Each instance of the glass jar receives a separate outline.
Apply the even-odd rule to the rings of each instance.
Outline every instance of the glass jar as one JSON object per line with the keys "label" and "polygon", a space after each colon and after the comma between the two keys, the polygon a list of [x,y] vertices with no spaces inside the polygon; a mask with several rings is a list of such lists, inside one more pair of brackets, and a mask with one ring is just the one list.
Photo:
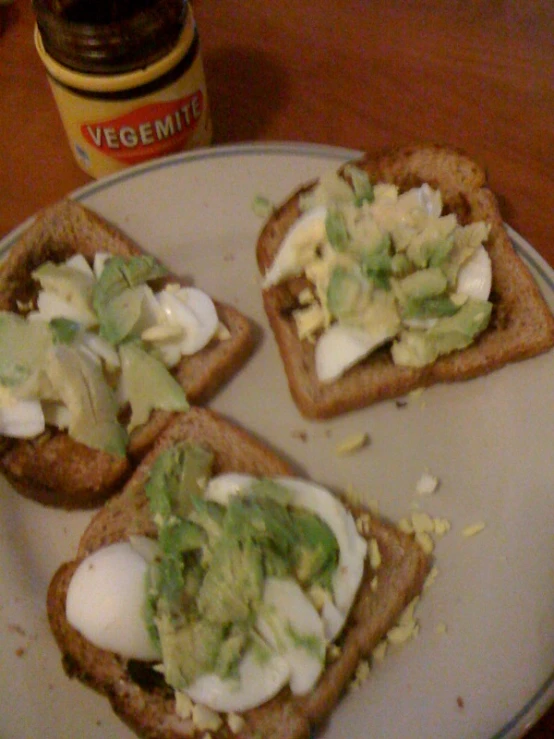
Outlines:
{"label": "glass jar", "polygon": [[47,71],[49,81],[71,149],[79,166],[92,177],[100,177],[153,158],[212,143],[212,127],[198,33],[191,8],[186,0],[46,0],[32,0],[36,18],[35,45]]}

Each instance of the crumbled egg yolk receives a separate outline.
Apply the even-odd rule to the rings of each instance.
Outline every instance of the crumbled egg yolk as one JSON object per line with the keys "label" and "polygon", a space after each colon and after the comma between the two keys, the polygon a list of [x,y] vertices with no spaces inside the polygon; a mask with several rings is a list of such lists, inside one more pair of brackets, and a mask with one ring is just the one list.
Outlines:
{"label": "crumbled egg yolk", "polygon": [[479,521],[465,527],[462,531],[462,536],[466,538],[472,537],[479,533],[483,531],[485,527],[485,522]]}
{"label": "crumbled egg yolk", "polygon": [[358,432],[360,433],[355,433],[348,436],[341,442],[337,445],[335,450],[338,456],[344,456],[357,451],[366,446],[369,442],[369,435],[365,432]]}
{"label": "crumbled egg yolk", "polygon": [[428,495],[433,494],[437,490],[439,483],[439,478],[427,471],[422,474],[416,485],[416,493],[419,495]]}
{"label": "crumbled egg yolk", "polygon": [[370,565],[373,571],[377,571],[381,565],[382,559],[377,540],[372,538],[369,542],[369,551],[368,549]]}
{"label": "crumbled egg yolk", "polygon": [[245,721],[243,717],[234,713],[232,713],[227,716],[227,724],[229,728],[234,734],[238,734],[245,726]]}
{"label": "crumbled egg yolk", "polygon": [[223,723],[221,716],[216,712],[209,708],[200,704],[194,704],[192,710],[192,719],[195,727],[199,730],[218,731]]}
{"label": "crumbled egg yolk", "polygon": [[370,666],[368,660],[361,660],[358,665],[356,669],[355,675],[352,681],[349,686],[351,690],[356,690],[360,688],[363,683],[367,680],[370,674]]}
{"label": "crumbled egg yolk", "polygon": [[372,658],[378,662],[382,662],[385,658],[388,646],[388,642],[383,638],[377,645],[372,652]]}
{"label": "crumbled egg yolk", "polygon": [[415,610],[419,600],[419,595],[410,602],[410,603],[400,616],[398,624],[390,629],[387,635],[387,641],[391,644],[397,645],[402,644],[414,637],[419,633],[419,624],[414,615]]}

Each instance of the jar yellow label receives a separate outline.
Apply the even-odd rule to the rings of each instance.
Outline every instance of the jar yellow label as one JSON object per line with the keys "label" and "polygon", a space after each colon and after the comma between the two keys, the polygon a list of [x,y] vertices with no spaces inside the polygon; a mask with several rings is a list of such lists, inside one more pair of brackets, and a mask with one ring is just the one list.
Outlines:
{"label": "jar yellow label", "polygon": [[81,136],[94,149],[109,157],[128,164],[136,164],[151,158],[181,150],[192,136],[202,119],[206,103],[205,97],[200,89],[192,94],[170,101],[164,101],[146,104],[114,118],[101,121],[83,122],[80,127]]}
{"label": "jar yellow label", "polygon": [[202,64],[199,56],[191,67],[174,83],[147,96],[124,100],[90,95],[65,87],[49,76],[49,80],[70,145],[79,166],[90,175],[98,177],[114,173],[125,167],[186,149],[210,145],[212,137],[212,126]]}
{"label": "jar yellow label", "polygon": [[58,63],[46,52],[38,28],[35,29],[35,41],[38,52],[46,67],[50,84],[69,143],[78,165],[91,176],[100,177],[114,173],[126,167],[182,150],[211,145],[212,126],[204,73],[193,16],[190,11],[178,42],[168,55],[150,66],[119,75],[92,75],[75,71]]}

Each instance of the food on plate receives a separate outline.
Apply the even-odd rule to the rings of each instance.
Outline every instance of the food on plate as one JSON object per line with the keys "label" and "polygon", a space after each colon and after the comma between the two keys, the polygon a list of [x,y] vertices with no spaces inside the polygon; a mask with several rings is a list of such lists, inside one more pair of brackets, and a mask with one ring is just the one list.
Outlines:
{"label": "food on plate", "polygon": [[554,318],[526,266],[513,249],[501,217],[496,199],[487,186],[484,170],[460,151],[433,145],[401,148],[375,157],[366,156],[301,187],[269,216],[257,242],[257,259],[262,278],[264,306],[281,355],[293,399],[306,417],[327,418],[436,383],[468,379],[494,370],[509,362],[530,357],[554,346]]}
{"label": "food on plate", "polygon": [[395,624],[407,605],[421,592],[430,562],[413,537],[338,498],[314,482],[293,477],[293,470],[266,446],[212,411],[195,407],[172,421],[122,490],[96,513],[82,536],[75,559],[62,565],[51,580],[46,601],[50,626],[62,654],[65,671],[109,698],[115,713],[140,736],[163,739],[198,736],[227,737],[304,737],[331,712],[361,663]]}
{"label": "food on plate", "polygon": [[134,461],[142,457],[175,412],[185,411],[191,403],[203,403],[244,364],[253,347],[253,334],[249,320],[233,307],[217,302],[199,288],[182,285],[156,259],[140,251],[130,239],[94,212],[69,199],[43,211],[15,243],[0,269],[0,468],[18,491],[43,503],[68,507],[88,507],[108,497],[131,472]]}

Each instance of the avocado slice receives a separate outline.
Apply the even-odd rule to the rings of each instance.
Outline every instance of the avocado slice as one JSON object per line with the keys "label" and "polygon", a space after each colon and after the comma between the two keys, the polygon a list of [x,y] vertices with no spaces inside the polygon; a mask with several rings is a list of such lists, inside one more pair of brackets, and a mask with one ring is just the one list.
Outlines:
{"label": "avocado slice", "polygon": [[184,390],[167,369],[161,362],[142,348],[139,342],[132,341],[120,345],[119,352],[121,362],[122,380],[125,396],[131,405],[131,418],[128,428],[129,432],[147,421],[152,410],[157,409],[168,411],[186,411],[189,407]]}
{"label": "avocado slice", "polygon": [[62,344],[53,347],[46,357],[45,372],[59,398],[68,409],[70,416],[68,432],[72,438],[92,448],[99,449],[118,456],[125,456],[126,450],[127,434],[117,420],[118,406],[112,391],[104,379],[101,367],[88,356],[74,347]]}
{"label": "avocado slice", "polygon": [[100,324],[100,335],[113,344],[119,343],[131,330],[140,316],[143,296],[141,291],[135,291],[132,289],[151,281],[167,275],[167,270],[152,257],[142,255],[126,259],[122,257],[112,257],[107,261],[93,290],[92,297],[92,303]]}
{"label": "avocado slice", "polygon": [[32,272],[32,277],[39,282],[45,293],[51,293],[62,299],[74,309],[72,312],[79,322],[89,327],[96,325],[98,321],[92,305],[92,299],[94,280],[92,272],[89,274],[66,263],[45,262]]}
{"label": "avocado slice", "polygon": [[299,543],[294,552],[294,572],[300,583],[307,586],[317,583],[330,591],[332,587],[332,575],[337,566],[339,554],[339,547],[335,536],[328,525],[317,516],[307,511],[295,510],[293,517],[293,524]]}
{"label": "avocado slice", "polygon": [[393,343],[391,351],[394,363],[402,366],[421,367],[436,360],[438,356],[467,347],[487,326],[491,317],[492,306],[490,302],[477,300],[469,298],[454,315],[439,318],[429,330],[408,330],[401,332],[397,341]]}
{"label": "avocado slice", "polygon": [[368,304],[371,294],[370,285],[358,271],[341,266],[336,266],[331,273],[327,290],[327,306],[332,316],[340,320],[358,313]]}
{"label": "avocado slice", "polygon": [[44,366],[46,357],[49,349],[52,344],[52,335],[46,323],[42,321],[29,321],[17,314],[3,311],[0,314],[0,385],[9,389],[17,397],[23,398],[28,394],[36,394],[40,372]]}
{"label": "avocado slice", "polygon": [[177,444],[161,453],[156,459],[152,466],[145,490],[153,516],[160,527],[167,520],[174,517],[186,518],[193,507],[193,498],[202,496],[204,487],[211,473],[211,468],[213,461],[213,452],[201,446],[185,443]]}

